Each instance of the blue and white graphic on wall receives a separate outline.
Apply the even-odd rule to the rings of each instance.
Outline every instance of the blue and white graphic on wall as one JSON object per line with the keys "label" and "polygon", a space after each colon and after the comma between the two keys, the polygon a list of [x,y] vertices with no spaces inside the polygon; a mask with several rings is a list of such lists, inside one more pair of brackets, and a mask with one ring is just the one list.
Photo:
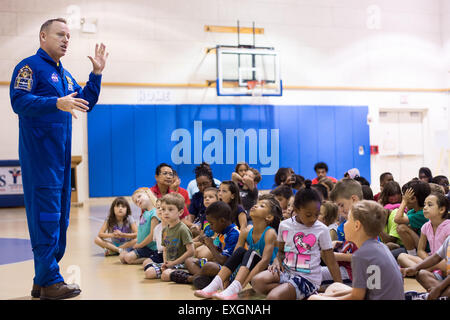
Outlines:
{"label": "blue and white graphic on wall", "polygon": [[319,161],[325,161],[329,167],[329,175],[340,179],[348,169],[356,167],[370,182],[370,154],[366,152],[361,153],[359,149],[369,150],[369,129],[366,119],[368,110],[367,106],[288,106],[266,105],[98,105],[88,116],[89,180],[91,197],[130,195],[137,187],[154,185],[155,167],[163,161],[173,166],[180,175],[182,187],[186,187],[190,180],[194,178],[194,168],[204,161],[210,163],[215,177],[220,180],[229,180],[238,162],[245,161],[262,173],[262,180],[258,185],[258,189],[271,189],[274,184],[274,175],[280,167],[291,167],[297,173],[311,179],[315,177],[314,164]]}
{"label": "blue and white graphic on wall", "polygon": [[[261,174],[264,175],[274,175],[279,168],[279,129],[270,129],[270,143],[268,140],[268,129],[258,129],[250,128],[245,130],[241,128],[231,129],[227,129],[223,132],[216,128],[211,128],[204,131],[202,121],[194,121],[193,126],[193,138],[190,130],[186,128],[180,128],[173,131],[171,135],[171,141],[180,141],[172,148],[171,155],[171,160],[174,165],[189,164],[199,164],[204,161],[210,164],[222,164],[235,165],[239,162],[245,161],[251,165],[259,165]],[[268,146],[270,145],[270,154],[268,154]],[[268,164],[268,168],[263,166]]]}

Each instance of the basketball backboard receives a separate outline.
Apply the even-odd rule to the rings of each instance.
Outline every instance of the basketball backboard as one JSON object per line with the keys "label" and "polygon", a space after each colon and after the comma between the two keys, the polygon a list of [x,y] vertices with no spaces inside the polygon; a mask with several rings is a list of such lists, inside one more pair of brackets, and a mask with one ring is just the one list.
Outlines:
{"label": "basketball backboard", "polygon": [[279,53],[272,48],[266,47],[216,46],[217,68],[217,72],[216,87],[218,96],[282,96],[282,83],[280,73]]}

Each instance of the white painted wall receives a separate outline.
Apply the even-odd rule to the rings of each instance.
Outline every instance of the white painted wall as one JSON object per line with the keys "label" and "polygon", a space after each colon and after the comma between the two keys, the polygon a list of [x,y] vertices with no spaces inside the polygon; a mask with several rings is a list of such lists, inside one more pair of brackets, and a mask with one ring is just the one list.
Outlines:
{"label": "white painted wall", "polygon": [[[38,28],[47,19],[59,16],[68,17],[67,8],[71,4],[79,5],[81,17],[98,20],[97,34],[89,34],[73,29],[69,52],[62,62],[79,82],[86,81],[91,68],[87,55],[92,54],[96,43],[102,41],[107,45],[110,56],[103,78],[104,82],[185,83],[202,83],[215,78],[215,55],[205,55],[205,48],[221,44],[236,44],[237,35],[203,32],[204,25],[234,26],[239,18],[242,26],[251,26],[252,21],[265,30],[265,34],[257,37],[257,45],[271,45],[281,52],[282,81],[288,86],[336,86],[406,88],[426,88],[430,89],[450,87],[450,4],[444,0],[220,0],[136,0],[132,1],[110,0],[59,0],[0,0],[0,81],[9,81],[15,64],[38,50]],[[215,89],[156,89],[103,87],[99,103],[158,103],[152,99],[152,93],[164,93],[170,99],[159,103],[255,103],[330,105],[368,105],[371,119],[371,144],[379,144],[377,127],[378,111],[384,108],[425,109],[425,166],[429,166],[435,174],[449,175],[449,98],[447,93],[422,92],[286,90],[281,98],[217,97]],[[17,159],[17,116],[11,111],[8,86],[0,84],[0,159]],[[87,131],[86,116],[82,115],[73,124],[73,155],[82,155],[83,161],[79,167],[78,178],[81,201],[88,199]],[[372,187],[377,193],[380,162],[380,157],[372,156]],[[252,42],[250,37],[242,35],[241,42]],[[417,174],[418,168],[410,168],[412,176]],[[441,138],[442,132],[447,133],[447,141]],[[444,148],[445,158],[439,156]]]}

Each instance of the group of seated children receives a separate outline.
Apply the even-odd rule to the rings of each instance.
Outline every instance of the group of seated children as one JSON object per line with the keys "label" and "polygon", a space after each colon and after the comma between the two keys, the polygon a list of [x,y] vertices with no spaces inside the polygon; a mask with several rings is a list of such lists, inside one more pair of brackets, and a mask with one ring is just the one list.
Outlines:
{"label": "group of seated children", "polygon": [[[321,163],[316,165],[317,178],[313,182],[295,174],[291,168],[281,168],[275,177],[275,187],[269,193],[259,194],[257,186],[261,179],[259,172],[245,163],[239,163],[227,182],[214,180],[210,166],[203,163],[195,169],[196,186],[191,187],[188,217],[186,218],[186,197],[170,189],[164,194],[155,195],[151,188],[139,188],[132,194],[132,200],[141,210],[138,226],[133,219],[130,206],[125,198],[119,197],[113,201],[110,211],[95,240],[95,244],[105,249],[105,255],[118,255],[122,264],[142,264],[145,278],[194,285],[194,296],[222,300],[239,299],[247,285],[267,299],[360,300],[448,299],[450,295],[450,223],[449,219],[450,202],[445,192],[445,184],[415,178],[401,187],[388,172],[380,176],[381,192],[374,196],[367,181],[360,176],[357,168],[350,169],[340,181],[326,175],[328,168]],[[424,292],[404,292],[404,277],[415,277],[424,288]],[[164,164],[166,170],[174,170],[168,165]]]}

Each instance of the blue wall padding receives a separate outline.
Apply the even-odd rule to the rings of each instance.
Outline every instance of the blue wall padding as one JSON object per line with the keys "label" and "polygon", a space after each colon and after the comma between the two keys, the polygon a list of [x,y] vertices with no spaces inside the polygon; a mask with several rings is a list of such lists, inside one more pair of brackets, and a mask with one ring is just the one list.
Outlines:
{"label": "blue wall padding", "polygon": [[[316,176],[313,167],[316,162],[323,161],[329,165],[329,175],[340,179],[349,168],[357,167],[363,176],[370,181],[370,161],[369,128],[367,121],[368,106],[292,106],[270,105],[98,105],[88,116],[89,185],[91,197],[104,197],[130,195],[139,187],[154,185],[155,167],[162,162],[170,163],[178,172],[182,181],[181,186],[186,187],[189,181],[194,178],[194,168],[207,157],[224,164],[211,163],[214,176],[220,180],[228,180],[238,160],[239,153],[253,167],[264,173],[263,179],[257,186],[261,189],[272,189],[274,182],[274,173],[280,167],[292,167],[295,172],[311,179]],[[241,129],[253,138],[245,138],[245,151],[238,150],[238,138],[234,138],[232,150],[230,142],[237,129]],[[272,142],[278,145],[275,155],[271,154]],[[172,151],[176,146],[181,147],[179,152]],[[174,132],[179,134],[171,139]],[[361,145],[363,153],[358,153]]]}

